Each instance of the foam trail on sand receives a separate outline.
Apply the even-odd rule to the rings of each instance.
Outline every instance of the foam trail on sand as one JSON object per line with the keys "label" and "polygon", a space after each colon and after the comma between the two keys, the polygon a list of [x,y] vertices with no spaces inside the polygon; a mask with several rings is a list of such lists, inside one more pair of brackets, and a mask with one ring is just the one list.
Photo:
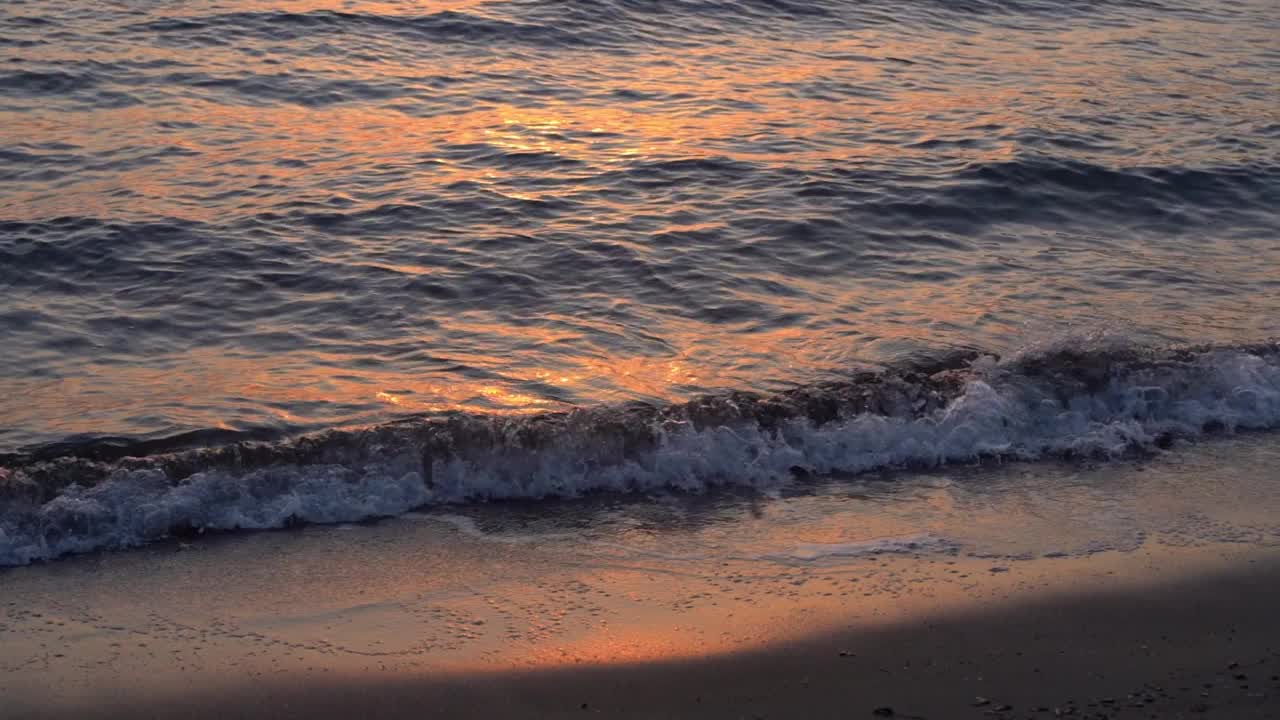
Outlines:
{"label": "foam trail on sand", "polygon": [[783,561],[815,562],[827,559],[834,559],[886,554],[905,554],[955,551],[958,544],[949,540],[929,535],[915,535],[900,537],[890,537],[844,543],[802,544],[787,552],[767,555],[768,559]]}

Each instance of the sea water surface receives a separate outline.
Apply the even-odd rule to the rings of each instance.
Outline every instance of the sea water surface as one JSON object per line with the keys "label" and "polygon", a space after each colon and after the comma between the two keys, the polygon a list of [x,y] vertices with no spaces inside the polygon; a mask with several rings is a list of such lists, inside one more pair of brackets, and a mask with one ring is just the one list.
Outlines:
{"label": "sea water surface", "polygon": [[408,2],[221,0],[210,2],[12,0],[0,8],[0,522],[0,565],[143,541],[182,528],[263,527],[394,514],[435,502],[741,483],[767,487],[811,475],[999,456],[1111,455],[1215,431],[1280,425],[1280,253],[1280,10],[1272,0],[963,1],[917,0],[547,0]]}

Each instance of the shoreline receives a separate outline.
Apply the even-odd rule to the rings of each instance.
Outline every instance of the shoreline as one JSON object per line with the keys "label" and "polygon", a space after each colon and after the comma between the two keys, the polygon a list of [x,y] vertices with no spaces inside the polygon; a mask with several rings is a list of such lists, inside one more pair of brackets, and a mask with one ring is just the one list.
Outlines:
{"label": "shoreline", "polygon": [[1129,463],[1095,466],[1029,464],[835,482],[772,498],[730,492],[683,498],[476,506],[379,522],[224,535],[10,569],[0,575],[0,715],[3,720],[266,717],[317,720],[359,717],[889,718],[1260,718],[1280,716],[1280,634],[1273,598],[1280,597],[1279,446],[1239,438]]}

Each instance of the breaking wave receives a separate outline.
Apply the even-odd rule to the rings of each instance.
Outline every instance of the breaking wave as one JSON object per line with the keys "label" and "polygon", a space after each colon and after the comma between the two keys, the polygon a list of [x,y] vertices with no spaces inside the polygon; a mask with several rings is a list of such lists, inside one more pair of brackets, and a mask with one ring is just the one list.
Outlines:
{"label": "breaking wave", "polygon": [[817,475],[900,467],[926,467],[985,458],[1111,457],[1209,433],[1280,427],[1280,343],[1156,349],[1063,342],[1002,359],[971,351],[770,394],[730,392],[665,406],[635,403],[524,417],[459,414],[414,418],[359,430],[334,430],[272,442],[213,431],[148,442],[103,441],[54,445],[0,458],[0,565],[19,565],[77,552],[132,546],[175,534],[213,530],[276,528],[298,523],[330,523],[397,515],[419,507],[496,499],[570,497],[592,492],[699,491],[722,484],[769,488]]}

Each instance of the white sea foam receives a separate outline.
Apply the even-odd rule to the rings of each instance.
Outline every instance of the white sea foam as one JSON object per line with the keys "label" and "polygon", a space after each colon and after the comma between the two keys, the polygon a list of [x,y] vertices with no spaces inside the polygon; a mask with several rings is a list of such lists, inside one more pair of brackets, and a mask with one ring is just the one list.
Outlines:
{"label": "white sea foam", "polygon": [[1131,367],[1087,391],[1012,363],[979,363],[968,375],[961,392],[942,409],[922,416],[862,414],[816,426],[807,419],[790,419],[770,427],[750,422],[697,428],[692,423],[663,425],[653,447],[608,461],[585,451],[583,438],[566,436],[538,448],[514,446],[485,453],[432,458],[429,474],[400,456],[349,464],[276,465],[249,470],[210,469],[192,474],[176,484],[158,469],[121,469],[91,488],[72,486],[44,505],[11,507],[0,514],[0,565],[24,564],[69,553],[136,545],[180,529],[213,530],[280,527],[295,522],[333,523],[396,515],[425,506],[491,499],[565,497],[596,491],[634,492],[666,489],[701,491],[716,485],[741,485],[768,490],[792,481],[800,473],[856,472],[895,466],[931,466],[989,456],[1030,459],[1066,453],[1113,455],[1135,447],[1149,447],[1170,436],[1195,437],[1211,424],[1229,430],[1274,428],[1280,425],[1280,368],[1274,355],[1213,349],[1173,363]]}
{"label": "white sea foam", "polygon": [[170,533],[175,528],[184,527],[199,531],[278,528],[292,521],[333,523],[400,514],[431,500],[421,476],[413,472],[397,476],[380,467],[354,473],[343,467],[316,466],[268,468],[238,475],[222,471],[200,472],[174,487],[155,470],[121,472],[93,488],[72,487],[33,512],[10,513],[0,517],[0,565],[18,565],[77,552],[133,546]]}

